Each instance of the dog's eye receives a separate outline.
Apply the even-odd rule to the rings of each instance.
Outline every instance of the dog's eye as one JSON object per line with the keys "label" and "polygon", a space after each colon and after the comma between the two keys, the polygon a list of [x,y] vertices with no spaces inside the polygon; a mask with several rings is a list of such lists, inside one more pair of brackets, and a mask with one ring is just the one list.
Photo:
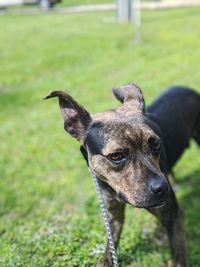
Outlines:
{"label": "dog's eye", "polygon": [[152,137],[151,136],[148,140],[148,142],[149,146],[152,151],[153,152],[157,155],[159,154],[161,147],[161,142],[158,138]]}
{"label": "dog's eye", "polygon": [[116,153],[109,154],[108,157],[109,159],[115,162],[119,162],[123,160],[124,159],[126,158],[124,157],[123,153],[119,152],[114,152]]}

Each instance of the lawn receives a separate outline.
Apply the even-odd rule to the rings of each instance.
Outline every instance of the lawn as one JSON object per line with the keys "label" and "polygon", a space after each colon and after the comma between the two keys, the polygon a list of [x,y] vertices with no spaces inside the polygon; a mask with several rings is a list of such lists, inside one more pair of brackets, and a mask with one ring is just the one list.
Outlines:
{"label": "lawn", "polygon": [[[111,87],[133,81],[143,89],[147,104],[166,87],[172,84],[181,84],[193,87],[200,92],[200,27],[199,18],[200,8],[158,11],[143,11],[142,31],[143,39],[141,44],[137,45],[133,43],[134,31],[133,25],[115,23],[115,13],[74,14],[15,15],[0,16],[0,63],[0,90],[1,122],[0,133],[1,143],[0,166],[0,266],[12,267],[16,266],[31,267],[94,266],[96,261],[101,257],[105,238],[103,222],[91,177],[79,152],[79,145],[64,132],[57,100],[42,101],[42,98],[52,89],[65,89],[91,112],[96,112],[119,105],[111,93]],[[119,248],[119,256],[122,267],[134,266],[139,267],[160,267],[164,261],[170,263],[170,256],[164,232],[157,221],[144,210],[134,209],[129,206],[126,212],[127,219]],[[175,174],[178,186],[178,198],[185,211],[187,241],[189,263],[191,267],[199,266],[200,258],[200,204],[199,169],[200,161],[199,148],[192,142],[191,147],[175,168]]]}
{"label": "lawn", "polygon": [[88,4],[99,4],[110,3],[114,3],[117,1],[113,0],[62,0],[61,4],[65,6],[83,5]]}
{"label": "lawn", "polygon": [[[59,3],[58,6],[62,5],[63,6],[69,6],[82,5],[89,4],[87,5],[94,4],[103,4],[112,3],[114,4],[118,1],[116,0],[62,0],[60,5]],[[141,2],[147,2],[152,0],[141,0]],[[155,1],[159,1],[161,0],[157,0]]]}

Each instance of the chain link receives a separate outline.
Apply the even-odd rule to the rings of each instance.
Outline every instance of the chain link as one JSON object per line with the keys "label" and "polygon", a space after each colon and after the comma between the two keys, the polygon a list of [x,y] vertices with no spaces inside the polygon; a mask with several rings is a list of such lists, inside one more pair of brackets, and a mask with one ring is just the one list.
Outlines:
{"label": "chain link", "polygon": [[100,187],[98,182],[98,178],[96,176],[89,167],[89,170],[93,179],[93,180],[96,190],[99,202],[102,213],[103,219],[104,219],[104,223],[106,231],[108,241],[112,257],[113,265],[115,267],[119,267],[118,259],[114,243],[112,235],[111,229],[107,212],[104,202],[103,197],[101,193]]}

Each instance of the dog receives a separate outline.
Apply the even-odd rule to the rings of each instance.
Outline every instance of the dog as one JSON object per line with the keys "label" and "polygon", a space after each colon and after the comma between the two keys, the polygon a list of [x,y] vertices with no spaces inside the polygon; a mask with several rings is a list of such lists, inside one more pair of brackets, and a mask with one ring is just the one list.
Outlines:
{"label": "dog", "polygon": [[[167,89],[160,97],[147,107],[145,107],[143,94],[140,88],[135,84],[129,84],[113,89],[114,96],[123,104],[118,108],[109,110],[92,115],[69,95],[62,91],[53,91],[46,98],[58,97],[61,111],[64,121],[64,129],[81,143],[81,151],[89,166],[93,173],[97,176],[107,210],[110,224],[115,245],[117,248],[124,221],[124,210],[127,203],[135,207],[145,209],[157,217],[166,229],[171,250],[174,267],[186,267],[187,265],[183,213],[177,201],[168,177],[172,172],[172,168],[185,150],[189,145],[191,137],[200,145],[200,95],[196,92],[189,88],[180,86],[174,86]],[[102,266],[112,266],[112,261],[111,254],[108,243],[107,245]]]}

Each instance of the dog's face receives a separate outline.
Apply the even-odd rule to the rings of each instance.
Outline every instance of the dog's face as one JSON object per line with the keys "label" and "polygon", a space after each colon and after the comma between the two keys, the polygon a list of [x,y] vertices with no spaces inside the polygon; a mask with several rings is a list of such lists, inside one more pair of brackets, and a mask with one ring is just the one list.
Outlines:
{"label": "dog's face", "polygon": [[91,116],[84,108],[79,105],[68,95],[60,91],[53,91],[47,98],[58,96],[62,113],[64,118],[65,129],[74,137],[79,140],[87,152],[89,165],[92,171],[101,179],[110,185],[115,191],[120,199],[137,207],[147,208],[159,206],[163,204],[168,192],[168,183],[166,178],[160,169],[160,153],[162,144],[160,138],[153,130],[149,122],[144,115],[144,100],[141,90],[135,85],[130,84],[113,90],[115,97],[124,104],[120,108],[100,113]]}

